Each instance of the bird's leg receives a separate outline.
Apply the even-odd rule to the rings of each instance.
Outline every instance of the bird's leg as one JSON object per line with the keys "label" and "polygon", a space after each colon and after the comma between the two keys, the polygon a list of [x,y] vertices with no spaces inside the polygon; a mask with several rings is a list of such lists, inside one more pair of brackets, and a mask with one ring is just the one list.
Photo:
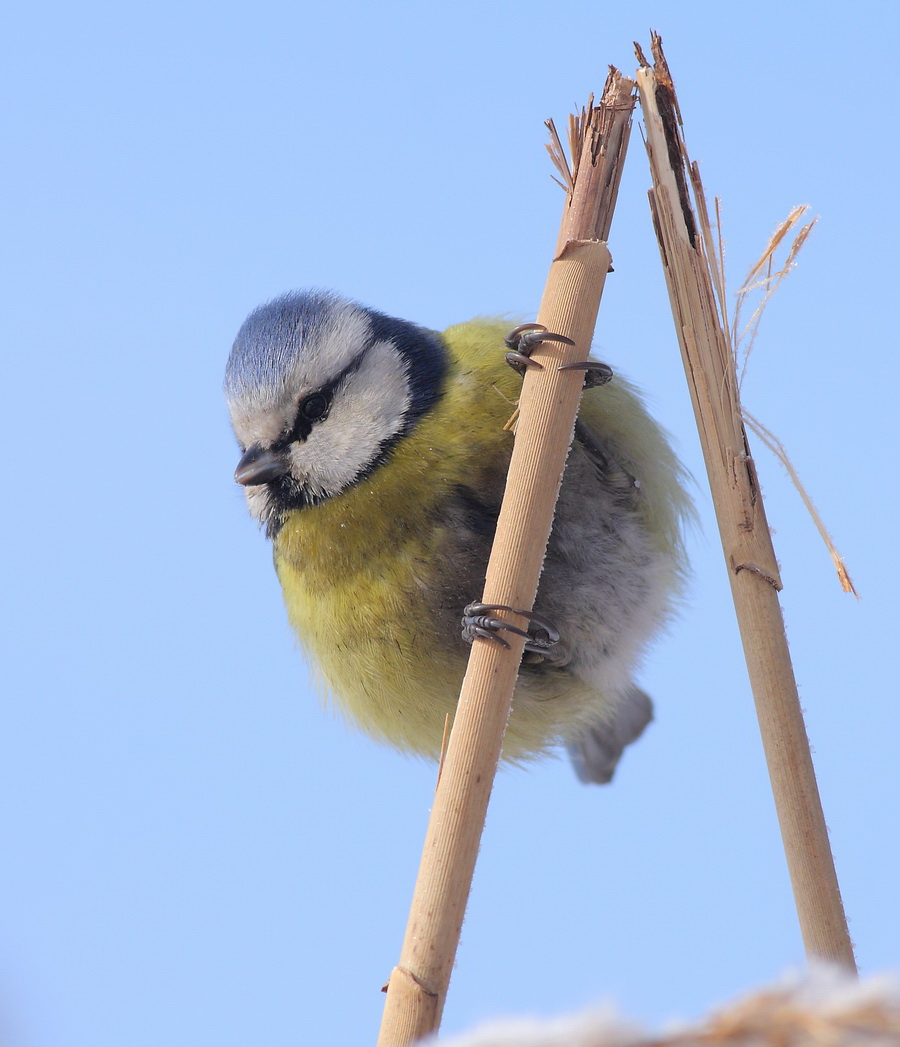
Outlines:
{"label": "bird's leg", "polygon": [[[575,345],[568,337],[550,332],[542,325],[534,323],[520,325],[512,330],[505,338],[505,344],[509,350],[506,354],[506,362],[523,377],[528,367],[543,368],[540,363],[532,359],[530,355],[536,345],[546,341],[555,341],[570,345]],[[585,371],[584,388],[589,389],[605,384],[613,377],[613,370],[606,365],[597,361],[588,360],[561,365],[557,370],[581,370]]]}
{"label": "bird's leg", "polygon": [[[517,609],[504,605],[474,602],[465,607],[462,622],[462,639],[471,644],[477,637],[494,640],[509,648],[509,644],[501,634],[502,629],[526,638],[525,651],[544,654],[560,640],[559,633],[550,621],[543,616],[534,612]],[[507,611],[529,619],[528,629],[524,630],[507,622],[492,616],[491,611]]]}

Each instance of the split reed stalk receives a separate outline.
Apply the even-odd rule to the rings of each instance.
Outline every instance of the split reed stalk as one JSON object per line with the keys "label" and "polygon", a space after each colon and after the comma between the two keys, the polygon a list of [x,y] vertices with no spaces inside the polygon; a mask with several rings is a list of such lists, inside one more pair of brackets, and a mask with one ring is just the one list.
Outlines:
{"label": "split reed stalk", "polygon": [[653,68],[636,48],[641,66],[637,75],[653,184],[650,201],[677,332],[694,407],[757,713],[804,944],[809,957],[834,962],[855,973],[856,969],[777,595],[782,585],[754,465],[741,415],[735,359],[724,317],[724,289],[718,273],[709,263],[716,251],[698,168],[688,158],[681,131],[681,114],[658,34],[652,36]]}

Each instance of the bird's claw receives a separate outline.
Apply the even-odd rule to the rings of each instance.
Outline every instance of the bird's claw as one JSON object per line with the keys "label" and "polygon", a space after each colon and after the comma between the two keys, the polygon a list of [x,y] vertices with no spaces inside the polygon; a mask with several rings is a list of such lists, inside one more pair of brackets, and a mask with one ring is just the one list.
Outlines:
{"label": "bird's claw", "polygon": [[557,369],[558,371],[575,370],[583,370],[585,373],[583,389],[589,389],[604,385],[612,379],[614,373],[609,366],[597,361],[587,360],[560,365]]}
{"label": "bird's claw", "polygon": [[506,362],[523,377],[528,366],[542,370],[542,365],[537,361],[533,360],[530,355],[534,348],[542,342],[554,341],[570,345],[575,345],[567,336],[551,333],[542,325],[535,323],[527,323],[518,326],[508,333],[505,339],[505,344],[510,351],[506,353]]}
{"label": "bird's claw", "polygon": [[510,351],[505,354],[506,362],[523,377],[528,367],[543,370],[543,365],[524,354],[516,351]]}
{"label": "bird's claw", "polygon": [[[475,602],[465,607],[462,622],[462,639],[471,644],[477,637],[495,641],[507,648],[511,646],[500,633],[502,629],[526,638],[525,650],[540,653],[545,652],[559,641],[560,637],[558,631],[548,619],[536,612],[517,609],[504,605]],[[506,611],[529,619],[529,628],[525,630],[490,614],[493,611]]]}

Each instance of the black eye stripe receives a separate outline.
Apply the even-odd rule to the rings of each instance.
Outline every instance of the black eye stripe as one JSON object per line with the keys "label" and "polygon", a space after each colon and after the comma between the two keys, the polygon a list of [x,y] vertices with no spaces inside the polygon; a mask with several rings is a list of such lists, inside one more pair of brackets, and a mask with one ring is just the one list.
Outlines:
{"label": "black eye stripe", "polygon": [[324,420],[328,416],[336,390],[348,377],[359,369],[364,353],[360,353],[336,376],[329,382],[318,390],[307,395],[299,401],[293,428],[286,434],[281,442],[285,445],[298,440],[302,441],[308,438],[312,430],[313,425]]}

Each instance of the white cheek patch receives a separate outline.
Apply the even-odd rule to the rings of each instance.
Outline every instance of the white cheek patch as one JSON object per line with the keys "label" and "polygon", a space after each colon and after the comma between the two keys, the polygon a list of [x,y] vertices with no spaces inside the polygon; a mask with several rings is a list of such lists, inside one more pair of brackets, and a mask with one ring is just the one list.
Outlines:
{"label": "white cheek patch", "polygon": [[409,384],[404,359],[390,342],[382,341],[374,344],[366,354],[358,370],[352,373],[336,393],[327,419],[313,426],[307,441],[291,445],[292,474],[305,481],[313,493],[320,496],[335,496],[355,481],[377,458],[383,446],[401,430],[410,404]]}

